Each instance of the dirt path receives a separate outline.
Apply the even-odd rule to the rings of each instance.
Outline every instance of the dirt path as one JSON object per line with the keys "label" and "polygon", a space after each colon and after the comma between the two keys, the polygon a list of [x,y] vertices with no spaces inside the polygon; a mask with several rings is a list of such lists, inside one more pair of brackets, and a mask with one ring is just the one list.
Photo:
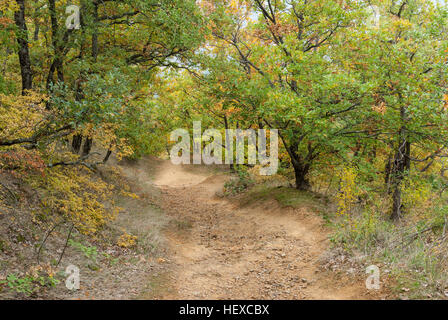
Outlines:
{"label": "dirt path", "polygon": [[366,290],[362,279],[351,279],[346,275],[338,275],[320,269],[318,261],[323,252],[328,248],[327,235],[322,219],[314,213],[303,209],[282,209],[274,200],[243,208],[217,196],[216,192],[221,191],[225,182],[229,177],[222,174],[213,174],[203,168],[184,167],[172,165],[169,161],[159,162],[153,182],[161,190],[161,207],[173,220],[173,226],[167,233],[170,257],[167,262],[169,272],[164,280],[170,289],[164,290],[150,298],[163,299],[365,299],[374,298]]}

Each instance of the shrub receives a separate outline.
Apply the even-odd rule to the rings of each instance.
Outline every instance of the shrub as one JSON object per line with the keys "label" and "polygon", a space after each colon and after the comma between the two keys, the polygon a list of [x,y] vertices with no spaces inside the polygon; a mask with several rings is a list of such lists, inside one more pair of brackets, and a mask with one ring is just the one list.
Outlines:
{"label": "shrub", "polygon": [[254,184],[254,180],[252,179],[250,175],[247,171],[239,170],[237,172],[238,177],[236,179],[232,179],[224,184],[224,193],[227,195],[235,195],[245,191],[246,190],[251,186]]}

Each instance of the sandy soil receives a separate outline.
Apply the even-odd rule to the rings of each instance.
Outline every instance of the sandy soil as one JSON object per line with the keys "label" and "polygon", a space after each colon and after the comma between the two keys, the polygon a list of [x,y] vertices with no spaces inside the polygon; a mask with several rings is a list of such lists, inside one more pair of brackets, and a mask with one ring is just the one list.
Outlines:
{"label": "sandy soil", "polygon": [[216,195],[223,187],[229,176],[190,166],[176,166],[167,161],[159,161],[152,181],[161,190],[160,205],[175,223],[166,231],[169,250],[166,266],[167,270],[162,284],[158,283],[159,290],[141,298],[170,299],[369,299],[380,298],[379,294],[366,290],[363,278],[323,270],[319,261],[328,247],[328,232],[324,226],[321,217],[305,208],[294,209],[281,207],[273,200],[244,207]]}

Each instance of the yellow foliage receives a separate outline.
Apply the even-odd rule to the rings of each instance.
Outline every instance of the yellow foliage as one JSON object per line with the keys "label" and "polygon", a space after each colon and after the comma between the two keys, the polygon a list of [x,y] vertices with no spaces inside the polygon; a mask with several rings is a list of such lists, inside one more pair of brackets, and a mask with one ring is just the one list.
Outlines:
{"label": "yellow foliage", "polygon": [[402,203],[405,207],[410,208],[421,206],[430,199],[431,193],[430,187],[427,183],[422,180],[413,179],[411,176],[405,178],[402,184]]}
{"label": "yellow foliage", "polygon": [[124,189],[121,193],[122,193],[122,195],[129,197],[133,199],[138,199],[140,198],[137,194],[125,191]]}
{"label": "yellow foliage", "polygon": [[47,171],[45,175],[37,178],[33,177],[29,179],[30,184],[39,190],[41,194],[43,207],[49,211],[60,214],[66,219],[74,223],[78,230],[85,234],[94,233],[107,222],[113,219],[119,213],[119,208],[115,207],[111,195],[114,187],[97,178],[93,178],[86,169],[69,167],[71,168],[53,168]]}
{"label": "yellow foliage", "polygon": [[0,0],[0,11],[4,11],[8,10],[13,11],[13,12],[18,10],[19,8],[19,6],[16,1],[6,0]]}
{"label": "yellow foliage", "polygon": [[135,245],[137,240],[137,236],[134,236],[124,232],[119,238],[117,241],[117,245],[124,248],[128,248],[131,247]]}
{"label": "yellow foliage", "polygon": [[351,213],[352,206],[355,200],[356,194],[355,187],[356,173],[354,168],[350,167],[344,167],[339,174],[340,182],[340,189],[337,198],[338,209],[337,213],[341,215],[350,215]]}
{"label": "yellow foliage", "polygon": [[134,154],[134,150],[127,142],[125,138],[121,138],[123,139],[119,139],[119,144],[118,142],[119,148],[117,151],[116,156],[118,160],[121,160],[122,158],[130,156]]}
{"label": "yellow foliage", "polygon": [[0,126],[2,129],[0,132],[0,140],[5,140],[23,138],[32,136],[35,132],[36,127],[40,124],[45,121],[49,111],[45,109],[46,96],[30,91],[28,95],[22,96],[8,95],[0,94]]}

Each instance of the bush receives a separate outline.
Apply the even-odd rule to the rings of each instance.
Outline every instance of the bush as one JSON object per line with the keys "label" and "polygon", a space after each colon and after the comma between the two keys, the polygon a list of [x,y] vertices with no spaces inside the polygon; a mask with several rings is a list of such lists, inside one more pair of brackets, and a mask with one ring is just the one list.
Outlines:
{"label": "bush", "polygon": [[224,193],[227,195],[235,195],[243,192],[248,189],[248,188],[254,184],[254,181],[250,175],[247,171],[239,170],[237,172],[237,178],[232,179],[224,184]]}

